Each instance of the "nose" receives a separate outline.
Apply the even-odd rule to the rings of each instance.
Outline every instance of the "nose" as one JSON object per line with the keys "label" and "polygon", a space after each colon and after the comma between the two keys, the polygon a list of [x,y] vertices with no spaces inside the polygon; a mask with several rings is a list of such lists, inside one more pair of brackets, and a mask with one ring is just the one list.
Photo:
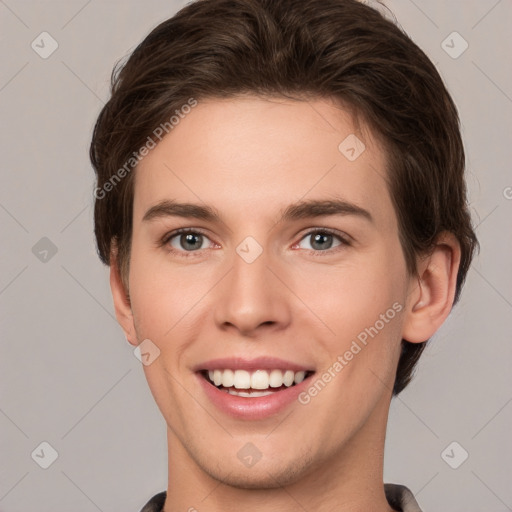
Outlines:
{"label": "nose", "polygon": [[251,262],[250,251],[255,251],[254,247],[250,247],[249,254],[243,252],[243,247],[239,247],[240,252],[235,252],[232,259],[232,268],[218,286],[215,303],[215,320],[219,328],[225,331],[232,330],[249,337],[257,337],[261,331],[280,330],[286,327],[290,322],[290,293],[285,284],[287,280],[285,275],[284,268],[268,250],[264,250]]}

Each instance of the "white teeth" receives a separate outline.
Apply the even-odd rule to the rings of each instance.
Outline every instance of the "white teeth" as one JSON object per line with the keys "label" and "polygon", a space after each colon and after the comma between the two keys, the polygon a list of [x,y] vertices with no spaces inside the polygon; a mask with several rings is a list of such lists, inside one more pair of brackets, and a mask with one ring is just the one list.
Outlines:
{"label": "white teeth", "polygon": [[[270,388],[279,388],[283,386],[289,387],[295,384],[301,383],[305,378],[307,372],[303,371],[295,372],[291,370],[282,371],[278,369],[274,369],[270,371],[264,370],[258,370],[250,372],[244,370],[218,369],[208,371],[208,377],[217,387],[222,385],[225,388],[261,390],[266,390]],[[247,396],[264,396],[253,392]],[[235,392],[241,397],[246,395]],[[264,393],[268,395],[271,391]]]}
{"label": "white teeth", "polygon": [[267,389],[269,386],[269,376],[267,372],[263,370],[258,370],[251,374],[251,388],[256,389]]}
{"label": "white teeth", "polygon": [[273,394],[273,391],[256,391],[252,392],[238,391],[232,389],[228,389],[230,390],[227,390],[229,394],[237,396],[246,397],[258,397],[265,396]]}
{"label": "white teeth", "polygon": [[244,370],[236,370],[234,373],[234,379],[233,386],[237,389],[249,389],[251,386],[251,378],[250,373]]}
{"label": "white teeth", "polygon": [[304,371],[300,371],[295,373],[294,380],[295,384],[299,384],[300,383],[304,380],[306,372]]}
{"label": "white teeth", "polygon": [[214,370],[213,375],[213,381],[216,386],[217,386],[221,385],[222,381],[222,371],[220,370]]}
{"label": "white teeth", "polygon": [[284,375],[283,380],[285,386],[290,387],[294,382],[294,372],[290,370],[287,370]]}
{"label": "white teeth", "polygon": [[283,384],[283,373],[279,370],[272,370],[270,373],[269,379],[269,383],[270,387],[281,387]]}
{"label": "white teeth", "polygon": [[232,387],[234,384],[234,372],[228,369],[223,371],[222,378],[222,385],[225,387]]}

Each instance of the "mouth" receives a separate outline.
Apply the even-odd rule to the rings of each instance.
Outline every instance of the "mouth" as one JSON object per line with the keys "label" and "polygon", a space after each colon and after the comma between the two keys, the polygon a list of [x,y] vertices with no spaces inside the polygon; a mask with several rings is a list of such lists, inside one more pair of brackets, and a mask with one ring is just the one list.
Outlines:
{"label": "mouth", "polygon": [[270,419],[284,412],[295,404],[300,404],[298,397],[311,383],[311,378],[315,371],[311,366],[276,357],[264,356],[248,359],[242,356],[232,356],[202,362],[192,368],[206,399],[221,413],[239,420],[263,420]]}
{"label": "mouth", "polygon": [[200,376],[210,384],[219,390],[233,396],[248,398],[255,398],[269,396],[294,387],[302,383],[313,375],[315,371],[309,370],[302,370],[298,371],[279,369],[257,369],[252,371],[237,369],[222,369],[203,370],[199,371]]}

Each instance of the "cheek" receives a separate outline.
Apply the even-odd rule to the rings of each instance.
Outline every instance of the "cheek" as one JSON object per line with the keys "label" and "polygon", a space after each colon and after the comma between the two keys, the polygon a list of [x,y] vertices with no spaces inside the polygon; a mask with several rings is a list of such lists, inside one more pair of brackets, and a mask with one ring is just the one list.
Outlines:
{"label": "cheek", "polygon": [[171,266],[167,264],[164,257],[151,255],[143,251],[134,250],[130,264],[130,298],[138,336],[151,339],[157,344],[167,337],[179,326],[179,322],[187,316],[204,293],[200,282],[193,274],[193,270],[184,266]]}
{"label": "cheek", "polygon": [[[394,303],[401,303],[406,289],[406,273],[404,260],[395,252],[376,249],[348,257],[343,263],[319,265],[308,263],[294,272],[292,288],[300,299],[331,333],[331,338],[337,340],[340,345],[356,336],[366,328],[373,326],[379,320],[381,315],[385,315],[384,321],[391,319],[386,325],[386,330],[398,318],[397,309],[404,309],[397,306],[393,309]],[[310,321],[315,317],[311,314],[307,316]]]}
{"label": "cheek", "polygon": [[[321,330],[326,334],[316,338],[318,345],[314,351],[321,355],[322,369],[336,376],[332,378],[333,384],[320,400],[325,400],[326,410],[330,410],[328,404],[337,403],[336,411],[340,408],[346,411],[353,410],[356,417],[356,410],[370,410],[383,394],[392,388],[400,350],[404,306],[403,299],[406,286],[406,273],[404,261],[393,252],[382,251],[369,253],[351,260],[351,264],[332,268],[310,267],[307,282],[302,279],[297,280],[296,285],[301,287],[297,293],[308,306],[321,320],[321,325],[329,328]],[[316,320],[311,314],[300,328],[305,332],[311,331],[311,322]],[[325,375],[325,379],[331,379],[330,375]]]}

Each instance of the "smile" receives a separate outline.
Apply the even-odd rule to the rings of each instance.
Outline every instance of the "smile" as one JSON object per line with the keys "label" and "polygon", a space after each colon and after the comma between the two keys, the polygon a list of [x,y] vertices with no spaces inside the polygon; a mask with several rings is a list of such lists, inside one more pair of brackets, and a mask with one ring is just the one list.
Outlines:
{"label": "smile", "polygon": [[275,369],[270,370],[258,369],[254,371],[223,369],[204,370],[201,375],[220,390],[235,396],[248,397],[255,398],[270,395],[276,392],[299,384],[313,372]]}
{"label": "smile", "polygon": [[242,357],[230,357],[205,361],[192,367],[205,398],[210,403],[221,413],[240,420],[262,420],[273,417],[298,402],[298,395],[310,385],[311,377],[315,372],[312,367],[273,357],[259,357],[255,359],[248,360]]}

